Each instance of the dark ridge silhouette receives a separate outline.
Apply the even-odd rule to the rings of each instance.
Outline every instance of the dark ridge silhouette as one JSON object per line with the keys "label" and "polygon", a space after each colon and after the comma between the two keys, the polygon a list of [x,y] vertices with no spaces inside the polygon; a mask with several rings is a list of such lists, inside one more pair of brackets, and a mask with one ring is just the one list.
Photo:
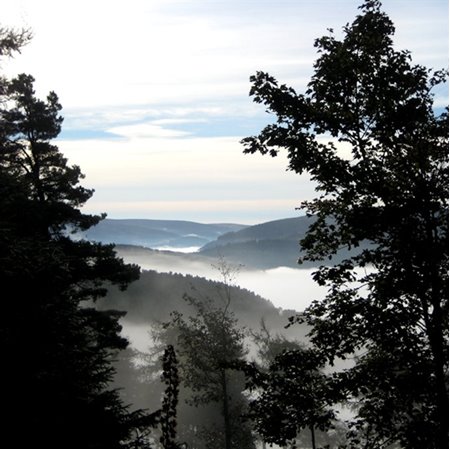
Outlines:
{"label": "dark ridge silhouette", "polygon": [[238,263],[252,269],[268,269],[282,266],[294,268],[309,268],[337,263],[367,247],[368,243],[364,241],[358,250],[353,249],[350,253],[347,249],[340,250],[330,260],[318,261],[304,261],[300,266],[297,260],[305,254],[301,251],[300,242],[305,236],[309,228],[315,221],[315,217],[302,216],[298,217],[273,221],[249,227],[222,235],[215,240],[202,247],[199,251],[199,255],[210,257],[222,256],[229,262],[234,264]]}

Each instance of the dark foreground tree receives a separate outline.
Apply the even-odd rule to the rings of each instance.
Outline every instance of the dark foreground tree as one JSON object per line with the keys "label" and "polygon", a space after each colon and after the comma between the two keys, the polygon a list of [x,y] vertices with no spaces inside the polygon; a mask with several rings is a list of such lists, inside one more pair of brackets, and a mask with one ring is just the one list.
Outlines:
{"label": "dark foreground tree", "polygon": [[[258,352],[262,363],[259,367],[255,362],[237,362],[233,365],[244,372],[246,376],[246,386],[250,393],[249,410],[248,415],[253,421],[255,429],[265,442],[282,446],[295,445],[302,435],[302,443],[311,448],[316,449],[316,436],[319,431],[326,431],[332,427],[335,418],[335,414],[331,406],[337,402],[336,392],[333,386],[333,377],[327,375],[322,372],[325,362],[319,353],[313,349],[304,347],[298,343],[290,341],[280,336],[271,336],[263,326],[262,332],[257,334]],[[304,433],[300,435],[302,431],[307,431],[308,435],[305,442]]]}
{"label": "dark foreground tree", "polygon": [[[138,276],[138,267],[126,265],[116,257],[112,247],[72,240],[68,235],[71,230],[86,229],[99,221],[102,217],[83,214],[79,209],[93,193],[80,186],[81,173],[79,167],[69,165],[56,146],[49,142],[59,134],[61,126],[60,106],[56,94],[50,93],[45,101],[35,98],[33,79],[30,75],[20,75],[12,80],[1,79],[0,100],[0,283],[2,290],[2,315],[0,330],[3,361],[2,374],[3,393],[2,398],[2,442],[6,447],[89,448],[111,449],[126,446],[132,437],[133,429],[150,424],[140,412],[130,413],[120,400],[118,393],[108,387],[114,373],[110,363],[117,352],[128,344],[120,335],[120,311],[97,311],[93,303],[106,294],[106,283],[113,283],[123,287]],[[23,43],[25,34],[0,29],[0,55],[9,55]]]}
{"label": "dark foreground tree", "polygon": [[179,388],[178,361],[173,346],[169,345],[164,352],[162,364],[163,370],[162,378],[166,386],[165,393],[162,404],[160,422],[162,434],[160,441],[164,449],[176,449],[179,447],[176,442],[177,411]]}
{"label": "dark foreground tree", "polygon": [[328,259],[341,248],[354,249],[365,245],[358,253],[331,267],[322,266],[314,275],[316,282],[329,287],[327,298],[311,305],[301,318],[312,326],[311,339],[332,364],[335,359],[359,354],[356,366],[342,374],[341,388],[359,404],[355,432],[371,436],[368,443],[398,442],[406,448],[445,448],[448,444],[448,112],[437,113],[433,108],[433,88],[447,80],[447,71],[434,72],[422,66],[412,64],[409,51],[395,51],[393,43],[394,25],[381,8],[380,1],[366,0],[354,22],[344,27],[342,40],[337,39],[332,32],[314,43],[320,54],[314,66],[315,71],[305,94],[298,94],[291,88],[280,84],[268,74],[260,72],[251,78],[254,100],[265,105],[277,118],[276,123],[267,126],[258,136],[244,139],[245,152],[277,155],[281,148],[287,149],[290,169],[298,173],[308,172],[316,185],[319,198],[302,204],[306,212],[318,216],[301,245],[306,252],[306,260]]}

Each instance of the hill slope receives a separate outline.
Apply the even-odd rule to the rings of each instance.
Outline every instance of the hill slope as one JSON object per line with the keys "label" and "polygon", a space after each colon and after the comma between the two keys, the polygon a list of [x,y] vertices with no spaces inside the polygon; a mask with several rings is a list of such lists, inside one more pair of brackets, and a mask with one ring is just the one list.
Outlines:
{"label": "hill slope", "polygon": [[[90,240],[116,244],[119,253],[126,253],[127,261],[140,264],[147,268],[153,269],[161,257],[175,266],[181,263],[189,264],[197,262],[212,263],[222,256],[230,264],[243,265],[249,269],[269,269],[281,266],[295,268],[308,268],[330,263],[330,261],[316,262],[307,262],[300,266],[297,261],[302,255],[299,244],[315,217],[300,216],[295,218],[283,219],[250,226],[235,224],[204,224],[186,221],[162,220],[145,220],[135,219],[115,220],[107,219],[77,237]],[[349,255],[348,251],[340,251],[331,262],[336,262]],[[180,253],[194,251],[199,248],[198,252],[184,255]]]}
{"label": "hill slope", "polygon": [[[124,291],[114,288],[110,288],[106,299],[99,302],[98,306],[102,308],[122,310],[128,312],[124,320],[130,324],[142,325],[146,324],[151,325],[169,320],[171,312],[175,310],[188,316],[193,313],[193,309],[183,300],[183,295],[187,294],[200,299],[210,298],[221,308],[224,304],[224,284],[206,279],[201,277],[170,273],[160,273],[150,270],[142,272],[139,280],[134,282]],[[231,288],[231,300],[230,309],[235,315],[240,325],[252,330],[259,330],[262,318],[266,323],[268,328],[277,333],[281,333],[297,339],[304,339],[307,327],[298,325],[285,330],[284,326],[288,323],[288,317],[297,314],[292,310],[283,310],[274,306],[270,301],[243,288],[236,286]]]}
{"label": "hill slope", "polygon": [[110,243],[141,246],[149,248],[176,248],[180,249],[190,247],[200,247],[217,238],[222,234],[243,229],[246,226],[237,224],[206,224],[187,221],[169,220],[127,219],[105,219],[97,225],[83,233],[78,234],[78,238],[85,238],[92,241],[98,241],[104,243]]}
{"label": "hill slope", "polygon": [[240,263],[249,267],[265,269],[279,266],[298,267],[297,262],[301,254],[299,245],[299,241],[303,238],[309,227],[315,219],[303,216],[299,217],[273,221],[249,227],[219,236],[216,240],[205,245],[199,251],[200,255],[214,257],[219,254],[232,263]]}
{"label": "hill slope", "polygon": [[283,219],[267,222],[232,231],[220,236],[214,241],[204,246],[201,250],[205,250],[219,246],[249,241],[268,240],[294,240],[300,238],[305,234],[309,227],[316,219],[305,216]]}
{"label": "hill slope", "polygon": [[368,246],[368,242],[363,242],[358,249],[349,250],[345,249],[339,250],[331,260],[317,261],[306,261],[302,265],[298,265],[298,259],[303,255],[299,243],[304,237],[310,226],[315,221],[315,217],[300,216],[300,217],[273,221],[249,227],[219,236],[215,241],[209,243],[201,248],[198,254],[208,257],[214,257],[221,256],[231,263],[236,264],[242,264],[248,268],[259,269],[267,269],[282,266],[294,268],[308,268],[337,263],[348,257],[356,254]]}

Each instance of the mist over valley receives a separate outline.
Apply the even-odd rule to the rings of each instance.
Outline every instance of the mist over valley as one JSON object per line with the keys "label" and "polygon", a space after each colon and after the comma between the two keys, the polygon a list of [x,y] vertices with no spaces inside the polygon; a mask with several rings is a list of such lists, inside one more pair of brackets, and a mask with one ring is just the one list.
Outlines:
{"label": "mist over valley", "polygon": [[[196,276],[215,281],[221,281],[221,275],[217,268],[219,261],[223,261],[233,267],[239,267],[234,280],[236,285],[249,290],[271,301],[276,307],[301,311],[313,300],[323,296],[325,290],[312,281],[311,274],[317,268],[310,264],[299,265],[300,249],[299,242],[312,222],[312,218],[302,217],[283,219],[251,226],[236,224],[206,224],[183,221],[161,220],[104,220],[80,237],[104,243],[115,243],[117,254],[127,262],[139,265],[142,270],[152,270],[163,273],[177,273]],[[203,246],[196,246],[199,242],[204,242]],[[173,250],[162,249],[169,247]]]}
{"label": "mist over valley", "polygon": [[228,281],[233,285],[231,307],[240,325],[248,329],[259,330],[263,319],[270,331],[296,339],[305,339],[306,329],[295,326],[288,331],[284,329],[289,317],[305,309],[312,301],[323,297],[325,290],[314,282],[311,276],[315,268],[309,265],[304,266],[297,263],[300,253],[299,242],[312,221],[307,216],[273,221],[252,226],[237,224],[206,224],[186,221],[129,219],[121,220],[106,219],[83,234],[79,233],[75,237],[106,243],[113,243],[118,256],[128,263],[139,265],[141,272],[140,279],[131,284],[124,293],[111,289],[106,301],[99,302],[100,306],[126,311],[126,316],[122,319],[123,333],[130,341],[132,347],[144,351],[148,350],[151,343],[149,332],[155,324],[170,320],[170,313],[176,311],[188,315],[192,312],[183,299],[184,294],[218,300],[223,279],[221,268],[224,264],[234,272],[233,278]]}
{"label": "mist over valley", "polygon": [[247,225],[235,224],[207,224],[188,221],[176,220],[125,219],[105,219],[86,231],[77,233],[77,237],[104,243],[124,244],[156,249],[164,249],[182,252],[192,252],[213,241],[223,234],[244,229]]}

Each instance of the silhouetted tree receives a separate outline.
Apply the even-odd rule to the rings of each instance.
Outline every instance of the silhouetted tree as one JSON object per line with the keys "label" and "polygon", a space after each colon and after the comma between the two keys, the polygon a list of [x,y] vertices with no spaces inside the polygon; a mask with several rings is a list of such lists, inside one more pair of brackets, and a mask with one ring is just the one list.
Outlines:
{"label": "silhouetted tree", "polygon": [[[79,167],[69,165],[56,146],[49,142],[59,134],[63,120],[60,114],[61,107],[55,93],[51,92],[45,101],[36,98],[31,75],[22,74],[11,80],[1,78],[0,101],[0,283],[2,290],[2,317],[0,328],[2,351],[5,363],[2,372],[4,442],[9,447],[119,448],[128,445],[134,428],[152,424],[141,412],[130,413],[120,400],[118,392],[108,387],[114,372],[111,363],[117,352],[126,347],[127,341],[119,335],[121,328],[117,320],[124,314],[111,310],[98,311],[93,303],[106,294],[106,285],[112,283],[123,288],[140,273],[136,266],[125,265],[122,260],[116,258],[113,247],[70,239],[70,231],[89,228],[103,217],[83,214],[79,208],[91,197],[93,192],[80,186],[81,172]],[[0,29],[0,55],[9,55],[24,43],[28,34]]]}
{"label": "silhouetted tree", "polygon": [[161,424],[162,435],[160,440],[164,449],[175,449],[179,447],[176,442],[177,409],[179,388],[178,363],[173,346],[169,345],[164,352],[162,364],[163,369],[162,378],[166,386],[165,394],[163,400],[161,411],[161,416],[160,420]]}
{"label": "silhouetted tree", "polygon": [[[250,393],[248,416],[252,419],[256,430],[266,442],[283,446],[290,444],[316,448],[319,440],[323,443],[326,437],[328,447],[336,447],[343,442],[342,434],[343,424],[336,421],[336,415],[332,407],[342,399],[342,394],[335,388],[336,383],[333,375],[324,373],[325,360],[318,351],[306,347],[301,343],[289,340],[281,335],[272,335],[263,321],[261,330],[253,335],[257,348],[258,361],[254,362],[236,362],[234,366],[246,374],[246,386]],[[338,429],[333,437],[329,437],[326,432],[330,429]]]}
{"label": "silhouetted tree", "polygon": [[252,338],[257,348],[257,364],[263,368],[261,369],[267,369],[271,363],[275,360],[276,357],[285,351],[296,350],[303,347],[302,343],[296,340],[291,340],[279,333],[273,334],[269,329],[264,319],[260,319],[260,329],[257,331],[251,331]]}
{"label": "silhouetted tree", "polygon": [[[0,56],[2,57],[6,56],[11,57],[16,53],[20,53],[22,47],[28,44],[32,36],[31,30],[23,29],[19,29],[15,30],[11,28],[0,27]],[[2,77],[2,86],[4,87],[8,82]]]}
{"label": "silhouetted tree", "polygon": [[254,447],[248,424],[242,421],[242,416],[245,408],[246,402],[242,394],[243,383],[239,379],[239,375],[226,366],[236,359],[242,359],[246,353],[243,344],[244,335],[237,325],[232,313],[225,308],[217,308],[212,301],[205,298],[200,299],[186,295],[185,300],[196,309],[196,315],[185,318],[180,314],[173,312],[173,318],[169,326],[175,326],[177,333],[177,346],[181,361],[181,377],[184,384],[191,392],[189,402],[197,407],[208,406],[215,404],[220,410],[223,422],[214,429],[210,427],[204,429],[204,438],[207,448],[221,447],[225,449]]}
{"label": "silhouetted tree", "polygon": [[171,318],[152,334],[156,342],[155,351],[160,343],[163,347],[173,343],[176,350],[179,362],[179,374],[182,387],[180,392],[185,404],[181,404],[179,416],[181,424],[179,440],[188,442],[194,447],[235,449],[255,448],[248,422],[244,422],[242,418],[247,402],[242,393],[244,385],[242,374],[229,369],[227,364],[236,359],[242,359],[246,352],[244,345],[244,334],[230,309],[232,301],[234,277],[239,268],[228,265],[222,258],[215,267],[221,275],[223,282],[213,284],[214,288],[205,295],[193,287],[193,293],[184,295],[183,299],[189,307],[185,315],[178,311],[172,312]]}
{"label": "silhouetted tree", "polygon": [[283,148],[287,149],[290,170],[309,173],[320,195],[317,199],[301,204],[307,213],[317,217],[301,245],[306,252],[305,260],[329,259],[341,248],[358,248],[364,242],[369,243],[358,254],[330,267],[323,266],[313,276],[318,283],[329,287],[327,298],[312,304],[300,319],[312,325],[311,340],[332,363],[337,358],[345,358],[356,352],[360,353],[356,366],[343,374],[341,387],[360,402],[357,422],[360,429],[366,427],[375,440],[397,442],[406,447],[445,448],[448,444],[448,226],[448,111],[437,115],[433,109],[433,88],[447,80],[447,71],[433,72],[425,67],[412,64],[409,52],[395,50],[392,39],[395,28],[377,0],[366,0],[354,22],[343,27],[343,40],[337,39],[333,32],[315,41],[319,56],[314,66],[314,73],[305,94],[297,94],[293,88],[278,84],[269,74],[258,72],[252,79],[251,95],[277,116],[277,122],[265,127],[258,137],[244,138],[245,152],[275,155]]}

